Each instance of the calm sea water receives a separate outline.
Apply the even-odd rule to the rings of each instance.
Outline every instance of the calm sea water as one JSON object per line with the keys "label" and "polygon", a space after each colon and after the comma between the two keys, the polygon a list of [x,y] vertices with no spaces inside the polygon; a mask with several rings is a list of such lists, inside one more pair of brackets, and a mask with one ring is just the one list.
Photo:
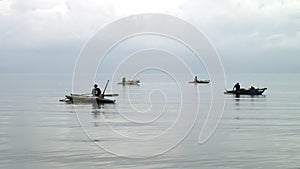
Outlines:
{"label": "calm sea water", "polygon": [[[300,74],[244,74],[226,75],[227,88],[231,88],[237,80],[245,87],[254,86],[268,88],[264,96],[256,97],[249,97],[245,96],[238,98],[231,95],[225,96],[225,107],[223,116],[219,125],[213,136],[204,144],[198,144],[199,135],[210,104],[210,85],[195,85],[186,83],[183,92],[195,92],[200,91],[200,103],[196,102],[198,95],[192,96],[183,106],[194,106],[199,103],[200,108],[199,114],[191,131],[181,143],[167,152],[155,157],[135,159],[120,156],[109,153],[99,147],[101,144],[115,148],[126,154],[131,154],[138,150],[142,151],[148,148],[127,146],[129,144],[123,136],[145,138],[154,136],[167,128],[177,119],[175,115],[180,105],[180,93],[177,86],[162,77],[155,83],[152,77],[140,77],[142,82],[140,86],[121,87],[112,82],[109,92],[119,93],[116,105],[105,105],[99,108],[91,105],[77,105],[76,110],[81,112],[77,115],[73,105],[57,101],[72,91],[72,75],[68,74],[0,74],[0,168],[62,168],[66,169],[83,168],[135,168],[139,169],[162,168],[251,168],[300,168]],[[164,109],[166,115],[158,116],[162,118],[151,123],[141,124],[130,122],[115,110],[121,110],[132,116],[131,118],[139,117],[138,120],[152,118],[151,113],[136,113],[131,109],[133,105],[136,110],[145,110],[149,109],[160,110],[166,97],[169,105]],[[111,135],[110,127],[121,134],[119,136]],[[77,118],[78,116],[89,135],[90,139],[82,128]],[[157,151],[156,143],[148,145],[153,147],[153,151]],[[164,95],[157,89],[161,89],[167,93]],[[99,84],[104,86],[105,81]],[[173,136],[168,139],[172,142]],[[147,95],[152,91],[151,97]],[[164,139],[161,144],[166,144]],[[185,114],[191,113],[185,110]]]}

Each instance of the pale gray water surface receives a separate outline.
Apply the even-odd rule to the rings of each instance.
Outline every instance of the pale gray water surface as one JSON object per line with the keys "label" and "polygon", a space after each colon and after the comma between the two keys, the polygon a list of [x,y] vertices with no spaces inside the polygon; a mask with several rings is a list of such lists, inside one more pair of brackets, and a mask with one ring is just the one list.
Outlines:
{"label": "pale gray water surface", "polygon": [[[210,104],[209,85],[199,85],[187,84],[186,89],[190,90],[201,91],[200,113],[193,129],[184,141],[170,151],[156,157],[139,159],[133,159],[115,156],[99,148],[86,135],[80,126],[72,105],[58,102],[66,94],[71,92],[72,82],[72,75],[66,74],[1,74],[0,94],[0,168],[61,168],[65,169],[84,168],[134,168],[139,169],[162,168],[249,168],[300,168],[300,162],[300,74],[244,74],[226,75],[227,87],[231,88],[237,80],[245,87],[252,85],[259,87],[269,87],[264,96],[256,97],[244,97],[237,98],[231,95],[226,96],[224,115],[218,128],[212,137],[204,144],[198,144],[198,138],[205,116]],[[170,85],[162,79],[154,83],[152,78],[143,78],[141,86],[125,87],[114,85],[114,92],[120,93],[115,106],[106,106],[99,109],[90,105],[81,105],[80,109],[87,111],[84,117],[85,123],[90,130],[100,132],[104,135],[108,134],[104,127],[105,123],[99,116],[104,116],[112,126],[122,132],[136,136],[150,136],[171,124],[167,119],[173,119],[171,111],[176,111],[179,101],[176,87]],[[147,108],[149,99],[141,96],[153,85],[164,88],[175,94],[168,97],[173,105],[169,109],[168,118],[158,123],[152,123],[137,129],[136,125],[126,121],[123,117],[113,111],[116,105],[124,110],[129,110],[128,98],[123,95],[129,91],[133,93],[130,98],[135,107],[142,109]],[[97,138],[97,142],[106,142],[120,147],[124,143],[122,138],[108,138]],[[159,100],[154,93],[153,104],[160,104],[154,100]],[[198,104],[192,98],[190,104]],[[101,83],[101,87],[106,82]]]}

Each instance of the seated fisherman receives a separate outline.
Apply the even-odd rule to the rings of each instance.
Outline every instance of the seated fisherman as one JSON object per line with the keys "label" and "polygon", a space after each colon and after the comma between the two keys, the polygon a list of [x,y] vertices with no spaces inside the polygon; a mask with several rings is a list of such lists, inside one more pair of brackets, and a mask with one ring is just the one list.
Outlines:
{"label": "seated fisherman", "polygon": [[239,91],[240,89],[240,84],[238,82],[234,85],[233,90]]}
{"label": "seated fisherman", "polygon": [[195,82],[199,82],[197,76],[195,76],[194,81]]}
{"label": "seated fisherman", "polygon": [[99,89],[97,84],[94,84],[94,88],[92,90],[92,95],[95,96],[99,97],[101,94],[101,92],[100,87]]}

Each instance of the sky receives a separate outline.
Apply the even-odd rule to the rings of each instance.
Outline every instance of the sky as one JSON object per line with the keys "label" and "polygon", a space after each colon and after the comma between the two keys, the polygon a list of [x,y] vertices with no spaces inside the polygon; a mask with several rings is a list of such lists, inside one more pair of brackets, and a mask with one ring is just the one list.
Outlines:
{"label": "sky", "polygon": [[86,42],[102,27],[118,19],[135,14],[150,13],[159,13],[172,15],[191,23],[207,36],[218,52],[226,73],[300,73],[300,0],[294,0],[84,0],[0,0],[0,73],[72,73],[79,53]]}

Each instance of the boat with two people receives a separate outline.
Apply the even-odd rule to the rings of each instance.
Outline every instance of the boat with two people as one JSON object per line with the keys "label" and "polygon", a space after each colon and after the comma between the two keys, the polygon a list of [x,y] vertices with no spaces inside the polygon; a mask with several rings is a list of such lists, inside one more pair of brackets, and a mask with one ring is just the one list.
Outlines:
{"label": "boat with two people", "polygon": [[228,94],[243,95],[262,95],[267,88],[256,88],[252,86],[248,89],[242,88],[240,88],[240,84],[238,83],[236,83],[233,88],[234,89],[230,90],[225,89],[226,91],[225,90],[224,94]]}

